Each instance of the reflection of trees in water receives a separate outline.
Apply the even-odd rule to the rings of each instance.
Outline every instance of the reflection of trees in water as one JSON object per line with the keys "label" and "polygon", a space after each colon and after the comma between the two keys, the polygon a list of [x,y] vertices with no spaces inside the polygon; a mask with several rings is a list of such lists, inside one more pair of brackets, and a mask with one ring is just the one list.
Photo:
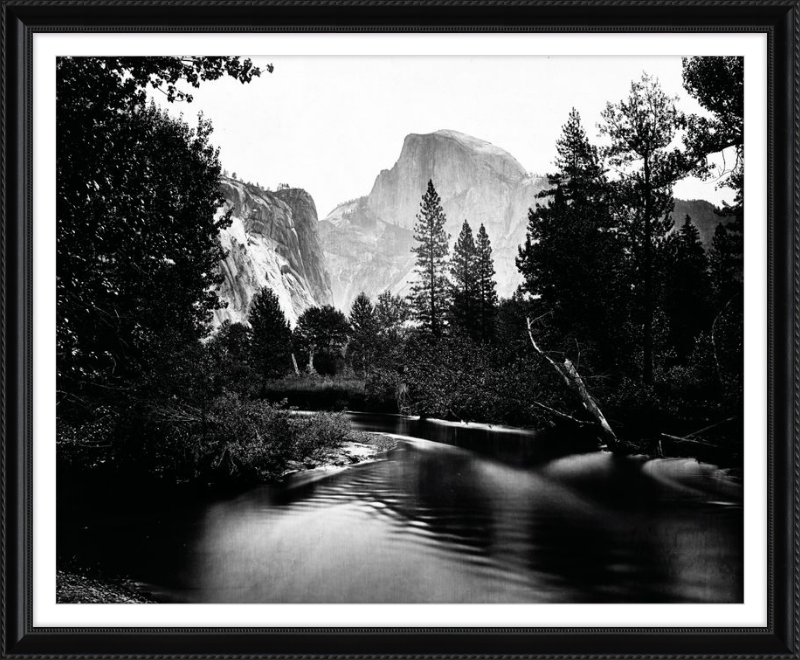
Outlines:
{"label": "reflection of trees in water", "polygon": [[[741,555],[735,551],[735,521],[708,530],[698,524],[697,512],[671,512],[677,504],[662,503],[637,464],[610,465],[606,473],[601,465],[557,475],[508,467],[463,451],[401,446],[391,460],[366,466],[289,491],[292,500],[316,500],[319,506],[346,499],[369,508],[370,514],[391,519],[399,543],[423,544],[452,555],[452,560],[471,563],[474,570],[493,569],[498,578],[532,589],[531,600],[582,602],[656,602],[737,600],[737,588],[725,585],[718,574],[703,578],[710,572],[726,572],[730,581],[741,584]],[[717,571],[712,565],[716,558],[723,558],[725,565]],[[731,541],[735,552],[725,551]],[[542,593],[542,582],[550,588]]]}
{"label": "reflection of trees in water", "polygon": [[742,593],[742,513],[740,508],[717,508],[708,504],[709,494],[693,492],[687,488],[656,483],[643,469],[645,462],[607,457],[587,457],[579,459],[566,459],[553,464],[555,469],[546,469],[553,479],[565,484],[582,499],[592,503],[593,509],[586,515],[577,510],[570,519],[531,519],[533,535],[547,540],[537,546],[529,559],[531,568],[557,576],[566,591],[564,598],[575,601],[569,590],[596,602],[740,602]]}
{"label": "reflection of trees in water", "polygon": [[599,510],[589,515],[580,515],[569,518],[557,517],[530,518],[530,536],[540,542],[532,546],[528,559],[529,569],[549,577],[559,600],[567,602],[669,602],[666,586],[670,577],[666,565],[660,562],[652,533],[636,533],[639,524],[647,524],[644,520],[625,518]]}
{"label": "reflection of trees in water", "polygon": [[489,553],[494,543],[494,525],[493,494],[484,488],[479,468],[482,459],[470,453],[444,448],[422,451],[402,444],[393,453],[393,459],[350,470],[326,479],[271,493],[270,500],[275,504],[287,505],[315,498],[321,506],[344,498],[369,508],[370,515],[390,518],[401,543],[405,535],[412,535],[416,539],[422,537],[446,546],[448,550],[459,553]]}
{"label": "reflection of trees in water", "polygon": [[403,470],[409,474],[400,476],[399,487],[405,484],[411,495],[397,511],[410,519],[422,520],[429,532],[438,538],[451,541],[454,551],[461,552],[488,554],[492,548],[495,529],[492,505],[493,494],[485,489],[478,467],[481,461],[467,452],[412,452],[411,461],[404,461]]}
{"label": "reflection of trees in water", "polygon": [[424,439],[473,451],[511,465],[533,465],[560,456],[597,450],[599,445],[596,437],[589,434],[572,431],[568,434],[556,430],[540,431],[494,427],[482,424],[458,424],[432,420],[403,417],[388,417],[384,415],[359,414],[352,416],[352,421],[362,430],[377,431]]}

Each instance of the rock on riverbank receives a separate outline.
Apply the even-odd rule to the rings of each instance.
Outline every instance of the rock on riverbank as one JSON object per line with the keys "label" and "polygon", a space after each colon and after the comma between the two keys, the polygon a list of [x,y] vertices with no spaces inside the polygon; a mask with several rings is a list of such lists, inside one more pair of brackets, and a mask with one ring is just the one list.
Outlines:
{"label": "rock on riverbank", "polygon": [[56,587],[56,603],[87,603],[96,604],[119,603],[127,604],[132,603],[153,603],[158,602],[140,593],[136,588],[135,584],[128,580],[120,578],[91,577],[85,573],[73,570],[57,570]]}

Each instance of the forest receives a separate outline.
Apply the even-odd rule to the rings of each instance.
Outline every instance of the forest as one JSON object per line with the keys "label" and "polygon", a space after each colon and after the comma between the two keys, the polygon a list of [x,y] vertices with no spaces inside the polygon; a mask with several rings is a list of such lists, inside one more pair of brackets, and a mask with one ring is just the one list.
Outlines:
{"label": "forest", "polygon": [[[246,85],[264,72],[245,59],[233,58],[60,58],[57,75],[58,474],[205,483],[275,480],[290,461],[323,454],[352,433],[337,410],[363,410],[553,430],[553,438],[574,437],[624,453],[694,457],[740,467],[743,433],[743,58],[687,57],[683,62],[683,86],[705,111],[702,115],[684,115],[655,79],[643,74],[624,99],[609,102],[598,121],[601,143],[591,143],[579,112],[572,110],[555,142],[557,156],[540,204],[529,210],[527,236],[515,261],[523,282],[511,298],[498,300],[490,235],[466,219],[453,243],[434,180],[422,191],[415,228],[416,279],[407,297],[386,291],[372,301],[362,293],[346,312],[329,306],[307,308],[291,327],[275,294],[266,287],[253,299],[246,323],[210,325],[221,278],[217,265],[224,255],[217,237],[231,215],[219,214],[221,165],[208,120],[191,127],[147,101],[147,90],[160,90],[171,101],[192,101],[185,88],[228,75]],[[711,247],[705,249],[690,216],[673,223],[673,186],[689,174],[712,180],[731,190],[733,202],[722,207]],[[732,153],[723,172],[709,156]],[[292,414],[295,407],[322,411],[309,417]]]}

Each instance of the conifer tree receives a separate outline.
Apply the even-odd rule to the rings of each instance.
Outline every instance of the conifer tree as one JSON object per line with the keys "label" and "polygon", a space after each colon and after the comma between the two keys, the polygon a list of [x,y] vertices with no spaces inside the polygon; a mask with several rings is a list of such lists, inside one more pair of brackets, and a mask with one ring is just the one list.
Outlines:
{"label": "conifer tree", "polygon": [[436,337],[442,335],[448,306],[448,297],[449,283],[447,277],[447,259],[449,252],[449,236],[445,231],[446,217],[441,206],[441,200],[434,187],[432,180],[429,180],[426,192],[422,198],[414,229],[414,238],[418,244],[411,249],[417,256],[416,272],[417,280],[412,286],[410,299],[417,319],[424,330]]}
{"label": "conifer tree", "polygon": [[248,318],[252,331],[251,346],[255,363],[262,380],[262,388],[266,383],[266,379],[282,376],[290,370],[291,329],[280,306],[279,297],[268,287],[263,287],[252,299],[248,313]]}
{"label": "conifer tree", "polygon": [[737,231],[731,232],[724,224],[719,223],[716,228],[708,255],[711,281],[716,309],[720,309],[735,295],[741,290],[741,257],[740,242],[741,236]]}
{"label": "conifer tree", "polygon": [[354,368],[362,370],[367,375],[374,361],[378,330],[378,325],[374,307],[366,294],[361,291],[352,304],[349,319],[351,329],[349,350]]}
{"label": "conifer tree", "polygon": [[696,336],[710,324],[710,308],[711,284],[708,271],[708,260],[702,245],[699,232],[687,214],[681,228],[675,236],[673,252],[667,272],[667,280],[664,297],[664,310],[669,319],[669,340],[675,351],[679,361],[684,361],[692,352]]}
{"label": "conifer tree", "polygon": [[388,290],[379,294],[375,308],[376,321],[380,337],[392,342],[397,340],[404,325],[412,316],[412,311],[408,303],[404,298],[392,294]]}
{"label": "conifer tree", "polygon": [[494,324],[497,309],[498,299],[496,290],[495,271],[493,263],[491,243],[485,228],[482,223],[478,232],[476,244],[476,260],[478,311],[478,335],[481,340],[488,340],[493,336]]}
{"label": "conifer tree", "polygon": [[478,281],[478,268],[476,247],[470,225],[465,219],[461,231],[454,247],[450,265],[450,272],[452,280],[452,299],[450,309],[450,322],[453,329],[474,338],[478,332],[480,308]]}
{"label": "conifer tree", "polygon": [[[578,113],[573,108],[557,142],[556,173],[547,176],[552,187],[540,195],[549,198],[549,203],[530,210],[526,240],[519,250],[517,266],[523,276],[522,290],[538,298],[538,305],[548,316],[548,343],[555,349],[571,351],[580,346],[586,349],[594,346],[600,362],[610,363],[620,358],[624,337],[625,295],[621,273],[624,260],[623,247],[615,230],[615,220],[611,210],[609,188],[604,178],[597,150],[588,140]],[[587,358],[592,351],[584,350]]]}
{"label": "conifer tree", "polygon": [[674,98],[666,95],[657,79],[643,73],[642,80],[632,82],[629,96],[616,104],[609,103],[602,114],[604,122],[600,127],[601,133],[611,138],[611,144],[603,151],[610,165],[623,175],[617,186],[620,198],[628,209],[629,220],[628,231],[635,259],[636,275],[643,283],[640,301],[643,332],[643,381],[648,384],[653,382],[653,330],[656,293],[654,263],[658,244],[673,227],[669,215],[673,205],[672,185],[690,170],[686,157],[672,145],[677,132],[684,124],[684,118],[677,109]]}

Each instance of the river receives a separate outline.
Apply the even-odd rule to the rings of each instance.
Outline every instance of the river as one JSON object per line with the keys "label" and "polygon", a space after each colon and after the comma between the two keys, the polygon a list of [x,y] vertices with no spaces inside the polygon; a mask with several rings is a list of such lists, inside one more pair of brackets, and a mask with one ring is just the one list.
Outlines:
{"label": "river", "polygon": [[135,496],[120,502],[77,495],[59,501],[58,554],[93,562],[109,573],[127,575],[166,602],[294,603],[456,603],[741,602],[743,597],[743,518],[741,485],[720,470],[685,459],[618,458],[601,451],[552,457],[553,440],[526,430],[351,413],[355,428],[395,434],[400,442],[384,459],[336,472],[313,471],[292,476],[280,485],[257,487],[235,496],[171,502]]}

